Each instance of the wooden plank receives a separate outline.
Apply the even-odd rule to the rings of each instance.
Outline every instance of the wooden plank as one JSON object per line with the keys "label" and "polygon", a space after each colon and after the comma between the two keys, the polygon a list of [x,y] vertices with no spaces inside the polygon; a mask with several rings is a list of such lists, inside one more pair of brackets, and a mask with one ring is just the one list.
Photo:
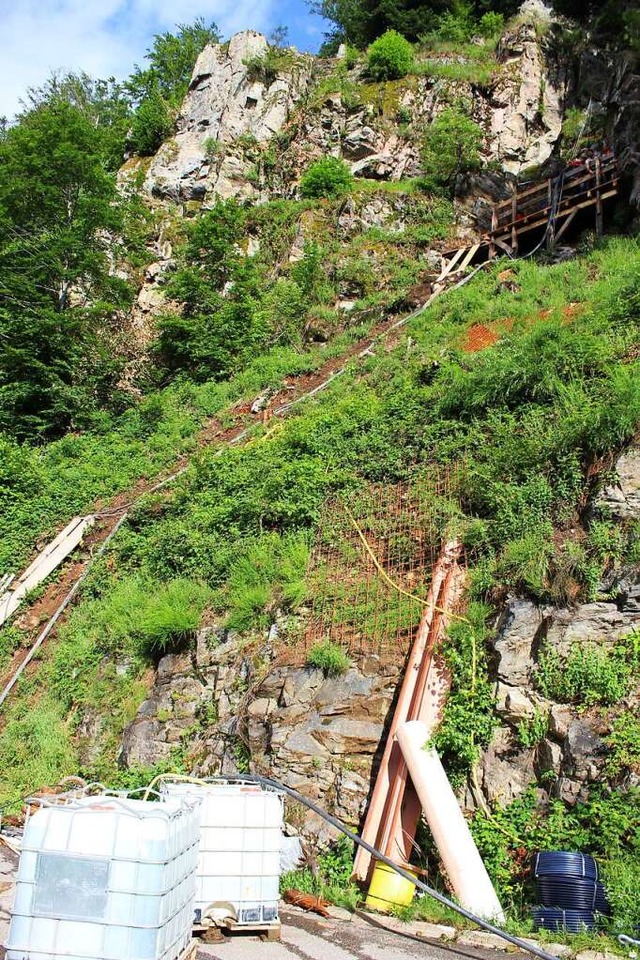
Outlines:
{"label": "wooden plank", "polygon": [[564,233],[570,225],[577,214],[578,210],[573,210],[570,214],[564,221],[564,222],[558,231],[556,235],[556,242],[559,241]]}
{"label": "wooden plank", "polygon": [[481,244],[478,242],[471,247],[460,264],[457,268],[455,272],[460,272],[464,270],[469,264],[480,248]]}
{"label": "wooden plank", "polygon": [[95,517],[76,517],[64,529],[38,556],[15,582],[10,590],[6,591],[0,599],[0,626],[7,621],[27,595],[31,591],[50,575],[80,543],[86,531],[93,525]]}
{"label": "wooden plank", "polygon": [[460,259],[464,253],[467,247],[463,247],[458,250],[454,255],[452,259],[448,262],[435,282],[438,283],[442,280],[449,275],[453,268]]}
{"label": "wooden plank", "polygon": [[596,233],[598,237],[602,237],[603,233],[603,212],[601,192],[601,183],[602,177],[600,160],[596,158]]}
{"label": "wooden plank", "polygon": [[13,575],[5,574],[0,577],[0,598],[8,589],[10,585],[13,581],[15,579]]}
{"label": "wooden plank", "polygon": [[46,563],[48,557],[59,549],[73,533],[82,521],[82,518],[76,517],[58,534],[52,542],[48,544],[20,576],[17,581],[17,586],[30,582],[37,574],[39,567]]}

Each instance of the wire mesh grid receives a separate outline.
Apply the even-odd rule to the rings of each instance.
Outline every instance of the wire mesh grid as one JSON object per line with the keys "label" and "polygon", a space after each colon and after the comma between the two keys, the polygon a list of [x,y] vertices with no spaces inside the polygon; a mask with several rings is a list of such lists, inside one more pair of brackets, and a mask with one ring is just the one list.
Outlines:
{"label": "wire mesh grid", "polygon": [[339,645],[354,659],[375,655],[383,661],[396,663],[406,656],[421,619],[429,589],[432,569],[440,552],[444,530],[451,513],[450,476],[445,474],[432,481],[422,481],[391,486],[373,485],[326,504],[317,534],[308,576],[308,593],[312,600],[300,653],[306,656],[313,645],[329,641]]}

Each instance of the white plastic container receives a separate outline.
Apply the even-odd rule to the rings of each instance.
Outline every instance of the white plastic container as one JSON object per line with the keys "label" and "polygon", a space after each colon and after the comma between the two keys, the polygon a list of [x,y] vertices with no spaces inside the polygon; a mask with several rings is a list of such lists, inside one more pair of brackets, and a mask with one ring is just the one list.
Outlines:
{"label": "white plastic container", "polygon": [[283,824],[283,797],[279,793],[246,783],[215,783],[204,785],[166,782],[162,788],[169,798],[194,796],[202,799],[201,810],[201,837],[196,880],[196,920],[203,916],[210,905],[228,903],[234,907],[239,925],[276,923],[278,919],[280,860]]}
{"label": "white plastic container", "polygon": [[199,830],[199,804],[196,798],[171,798],[169,802],[145,802],[106,795],[94,797],[48,799],[27,819],[21,851],[15,899],[7,945],[6,960],[156,960],[174,960],[185,950],[191,936]]}

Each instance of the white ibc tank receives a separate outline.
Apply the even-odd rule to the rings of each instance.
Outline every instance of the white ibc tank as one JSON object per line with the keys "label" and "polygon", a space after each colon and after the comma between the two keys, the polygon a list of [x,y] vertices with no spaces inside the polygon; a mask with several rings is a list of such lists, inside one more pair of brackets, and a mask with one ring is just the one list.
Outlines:
{"label": "white ibc tank", "polygon": [[191,935],[199,829],[199,804],[196,798],[171,798],[170,802],[146,802],[111,796],[50,799],[28,817],[21,850],[14,906],[7,945],[7,960],[155,960],[175,960],[186,947]]}
{"label": "white ibc tank", "polygon": [[231,903],[235,909],[239,925],[272,923],[278,920],[280,859],[283,823],[283,799],[280,793],[242,782],[201,785],[165,782],[163,789],[169,797],[201,797],[201,836],[197,870],[195,907],[197,918],[212,903]]}

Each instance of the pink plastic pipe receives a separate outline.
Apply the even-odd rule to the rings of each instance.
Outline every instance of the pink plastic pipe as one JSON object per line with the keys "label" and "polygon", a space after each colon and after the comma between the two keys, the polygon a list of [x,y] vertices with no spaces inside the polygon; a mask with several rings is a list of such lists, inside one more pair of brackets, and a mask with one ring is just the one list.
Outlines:
{"label": "pink plastic pipe", "polygon": [[495,891],[437,753],[432,747],[425,749],[432,729],[422,721],[408,721],[397,728],[397,739],[426,818],[453,890],[461,905],[481,918],[499,923],[504,922],[504,915]]}

